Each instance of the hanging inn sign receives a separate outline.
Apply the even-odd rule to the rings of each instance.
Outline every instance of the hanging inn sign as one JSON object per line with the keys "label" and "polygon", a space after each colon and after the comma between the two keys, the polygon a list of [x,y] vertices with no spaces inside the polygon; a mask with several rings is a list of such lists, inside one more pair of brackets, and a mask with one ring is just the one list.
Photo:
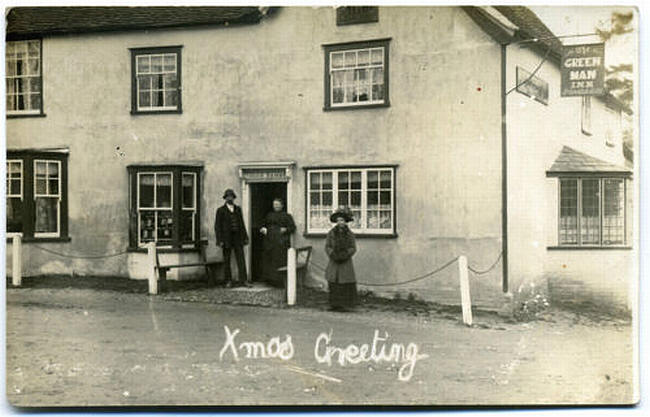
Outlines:
{"label": "hanging inn sign", "polygon": [[604,77],[605,73],[604,58],[604,43],[596,43],[598,44],[570,45],[563,46],[563,53],[561,61],[561,96],[576,96],[599,95],[604,94]]}

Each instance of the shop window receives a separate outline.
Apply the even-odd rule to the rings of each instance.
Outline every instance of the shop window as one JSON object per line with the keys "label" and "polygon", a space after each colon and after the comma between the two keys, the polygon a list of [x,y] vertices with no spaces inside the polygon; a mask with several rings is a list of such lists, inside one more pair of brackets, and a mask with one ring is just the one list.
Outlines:
{"label": "shop window", "polygon": [[388,40],[332,45],[325,46],[325,110],[330,110],[346,108],[379,107],[389,105],[388,84]]}
{"label": "shop window", "polygon": [[38,239],[56,239],[67,238],[67,153],[54,152],[10,151],[7,155],[6,167],[7,171],[6,180],[6,214],[7,232],[22,232],[25,240]]}
{"label": "shop window", "polygon": [[130,239],[132,247],[141,247],[150,242],[156,242],[157,246],[168,247],[195,247],[199,242],[199,208],[198,201],[200,168],[187,166],[129,166],[131,193],[131,234]]}
{"label": "shop window", "polygon": [[335,209],[342,206],[348,207],[352,212],[354,219],[350,224],[351,229],[356,233],[374,235],[394,235],[396,231],[395,211],[395,167],[370,167],[366,168],[307,168],[307,232],[315,234],[326,233],[332,226],[329,218]]}

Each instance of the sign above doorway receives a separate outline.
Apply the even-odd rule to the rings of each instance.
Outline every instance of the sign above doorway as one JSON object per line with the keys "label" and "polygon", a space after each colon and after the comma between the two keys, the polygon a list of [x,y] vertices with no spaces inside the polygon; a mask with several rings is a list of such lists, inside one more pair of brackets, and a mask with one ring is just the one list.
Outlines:
{"label": "sign above doorway", "polygon": [[285,162],[257,162],[243,163],[239,165],[239,173],[240,179],[250,183],[255,182],[288,182],[292,175],[295,162],[291,161]]}

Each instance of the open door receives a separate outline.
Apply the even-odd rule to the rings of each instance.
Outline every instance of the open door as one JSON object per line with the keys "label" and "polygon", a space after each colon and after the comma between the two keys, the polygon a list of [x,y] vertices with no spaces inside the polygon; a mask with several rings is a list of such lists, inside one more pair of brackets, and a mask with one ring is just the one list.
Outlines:
{"label": "open door", "polygon": [[250,183],[250,213],[251,225],[250,229],[251,259],[251,276],[253,281],[261,281],[262,277],[263,255],[263,236],[259,231],[266,215],[273,210],[272,203],[275,198],[282,198],[286,208],[287,188],[287,183],[283,182],[271,182],[267,183]]}

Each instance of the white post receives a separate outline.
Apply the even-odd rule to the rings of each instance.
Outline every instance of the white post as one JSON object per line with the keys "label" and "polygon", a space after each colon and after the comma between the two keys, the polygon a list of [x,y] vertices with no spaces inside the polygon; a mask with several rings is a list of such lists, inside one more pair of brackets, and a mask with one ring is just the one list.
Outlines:
{"label": "white post", "polygon": [[14,234],[12,238],[12,284],[15,286],[21,286],[22,276],[22,234]]}
{"label": "white post", "polygon": [[295,305],[296,301],[296,251],[294,247],[290,247],[287,252],[287,301],[288,305]]}
{"label": "white post", "polygon": [[459,276],[461,296],[462,310],[463,323],[471,327],[472,323],[472,318],[471,303],[469,283],[468,276],[468,265],[466,256],[460,255],[458,259]]}
{"label": "white post", "polygon": [[148,242],[147,247],[149,270],[148,282],[149,286],[149,294],[158,294],[158,273],[156,259],[157,254],[156,252],[157,250],[155,242]]}

